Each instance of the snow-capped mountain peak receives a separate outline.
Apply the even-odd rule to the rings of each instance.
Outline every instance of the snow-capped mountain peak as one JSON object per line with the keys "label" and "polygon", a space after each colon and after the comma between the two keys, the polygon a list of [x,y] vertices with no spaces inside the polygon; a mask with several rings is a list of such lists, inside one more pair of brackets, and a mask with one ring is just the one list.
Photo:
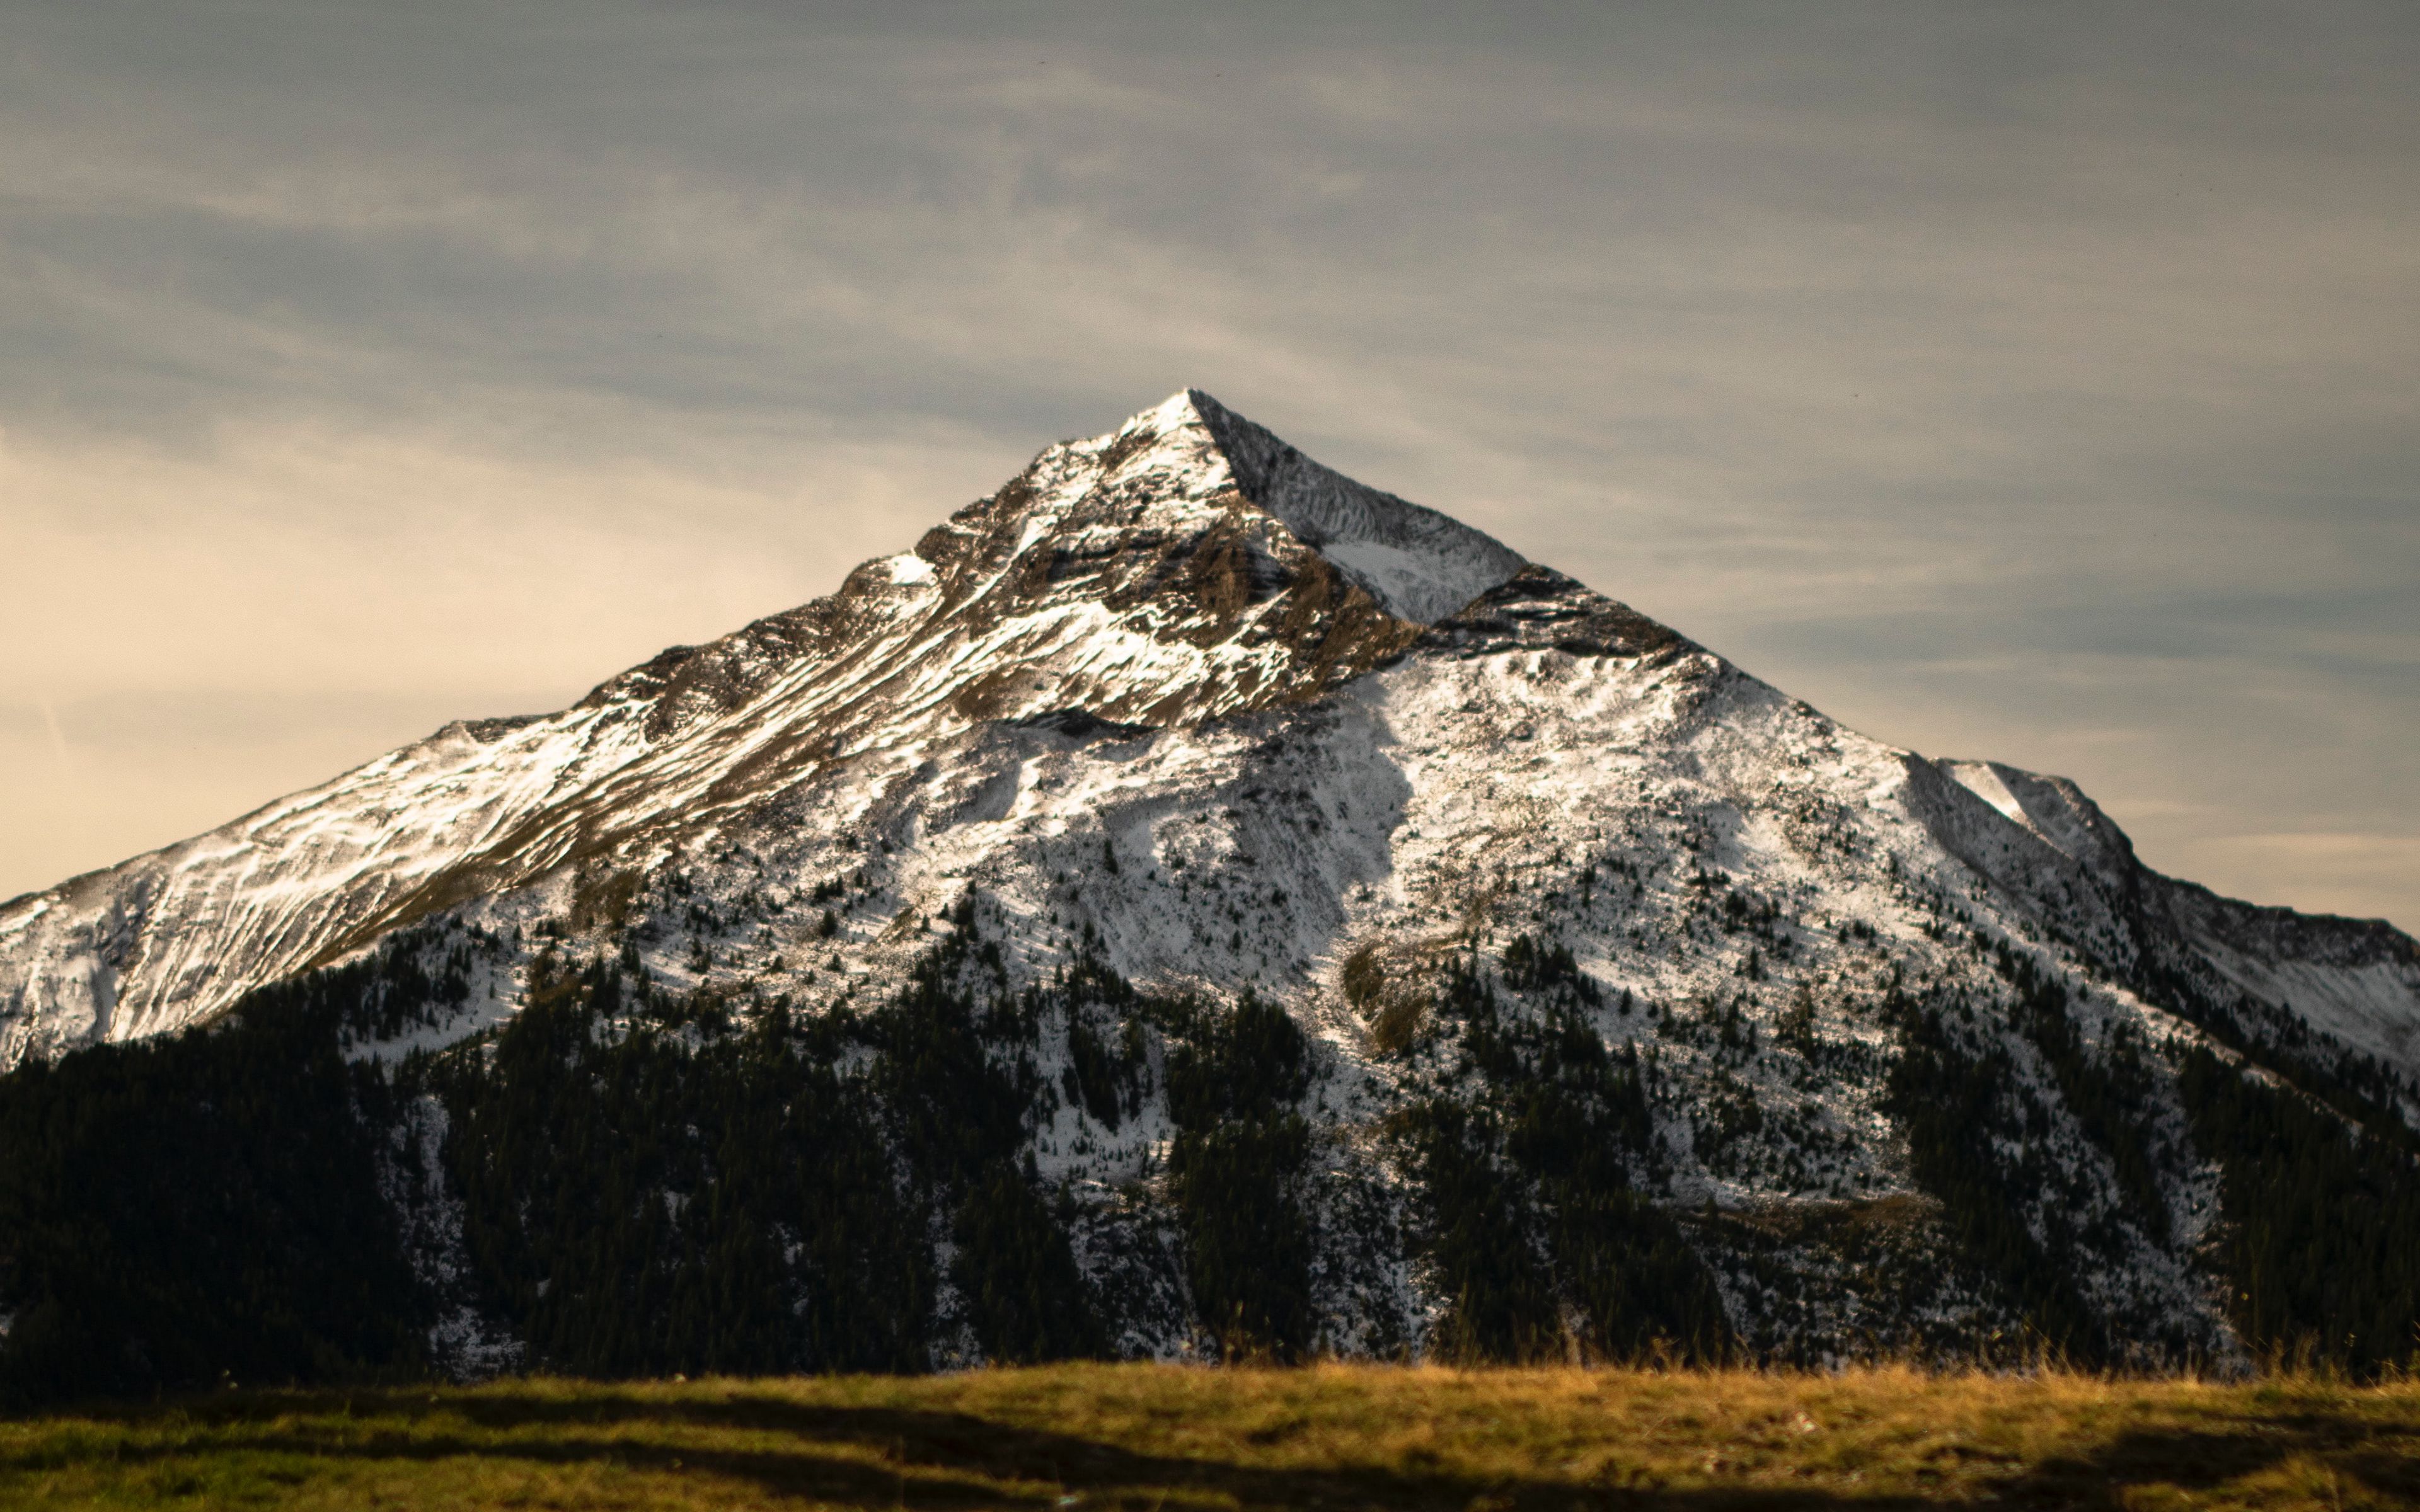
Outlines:
{"label": "snow-capped mountain peak", "polygon": [[[1224,517],[1261,516],[1273,520],[1393,616],[1423,625],[1443,618],[1526,564],[1511,548],[1451,517],[1374,489],[1325,467],[1200,390],[1187,388],[1101,437],[1051,448],[1028,471],[1030,486],[972,507],[919,544],[915,558],[955,557],[954,534],[998,533],[1012,525],[1018,554],[1072,529],[1098,548],[1113,532],[1198,532]],[[1124,516],[1082,509],[1097,496],[1125,501],[1131,506]],[[900,562],[891,570],[913,576],[923,569]]]}
{"label": "snow-capped mountain peak", "polygon": [[68,1043],[156,1033],[217,1011],[256,984],[333,960],[424,914],[516,885],[576,857],[701,827],[760,805],[833,764],[910,754],[974,725],[1076,709],[1100,720],[1160,728],[1316,698],[1403,653],[1431,622],[1523,568],[1523,559],[1484,533],[1330,471],[1201,392],[1186,389],[1102,436],[1048,447],[1005,486],[926,532],[911,550],[861,564],[835,594],[702,646],[672,648],[553,716],[462,723],[204,836],[0,906],[0,1065]]}

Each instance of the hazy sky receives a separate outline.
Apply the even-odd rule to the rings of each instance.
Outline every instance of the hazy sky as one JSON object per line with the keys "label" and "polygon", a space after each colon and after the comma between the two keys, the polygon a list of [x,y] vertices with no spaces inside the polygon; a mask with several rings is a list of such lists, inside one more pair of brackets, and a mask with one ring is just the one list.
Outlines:
{"label": "hazy sky", "polygon": [[1858,728],[1936,755],[1985,756],[2076,777],[2131,830],[2150,863],[2242,897],[2420,922],[2420,5],[2046,5],[1103,6],[0,3],[0,895],[37,887],[206,827],[460,717],[556,708],[627,664],[807,599],[1008,476],[1034,452],[1197,384],[1338,468],[1460,517],[1667,621]]}

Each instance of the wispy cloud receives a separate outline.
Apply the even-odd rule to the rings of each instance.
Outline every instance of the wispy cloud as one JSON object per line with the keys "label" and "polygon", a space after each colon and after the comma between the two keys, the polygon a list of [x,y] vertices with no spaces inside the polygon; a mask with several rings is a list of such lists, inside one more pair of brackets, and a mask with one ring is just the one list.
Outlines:
{"label": "wispy cloud", "polygon": [[[1,528],[0,694],[52,675],[96,693],[392,691],[398,721],[453,688],[466,708],[574,690],[650,650],[806,597],[1009,472],[1032,450],[1197,382],[1345,470],[1455,512],[1685,628],[1852,720],[1919,745],[2063,764],[2118,808],[2188,796],[2200,819],[2152,816],[2154,850],[2225,832],[2383,832],[2398,822],[2420,735],[2420,187],[2419,13],[2399,6],[2137,8],[1749,7],[892,8],[214,4],[159,8],[86,1],[15,6],[0,84]],[[147,797],[160,841],[270,795],[161,780]],[[107,858],[9,841],[0,890]],[[2363,883],[2377,910],[2420,923],[2420,869]]]}
{"label": "wispy cloud", "polygon": [[39,701],[39,707],[56,761],[59,777],[63,785],[72,779],[74,773],[74,764],[66,737],[51,702],[46,698]]}

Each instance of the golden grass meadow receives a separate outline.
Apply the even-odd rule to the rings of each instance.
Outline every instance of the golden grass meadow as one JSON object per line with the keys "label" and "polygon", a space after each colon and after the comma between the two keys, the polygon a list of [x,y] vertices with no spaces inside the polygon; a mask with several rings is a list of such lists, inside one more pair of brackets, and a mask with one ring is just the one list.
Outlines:
{"label": "golden grass meadow", "polygon": [[2378,1508],[2420,1506],[2420,1383],[2360,1385],[2306,1375],[2240,1383],[2039,1375],[1935,1375],[1890,1367],[1838,1374],[1324,1365],[1294,1370],[1079,1365],[936,1376],[599,1382],[534,1378],[465,1388],[253,1391],[0,1419],[0,1506],[21,1509],[105,1507],[420,1508],[1240,1508],[1907,1507],[1976,1503],[2050,1507]]}

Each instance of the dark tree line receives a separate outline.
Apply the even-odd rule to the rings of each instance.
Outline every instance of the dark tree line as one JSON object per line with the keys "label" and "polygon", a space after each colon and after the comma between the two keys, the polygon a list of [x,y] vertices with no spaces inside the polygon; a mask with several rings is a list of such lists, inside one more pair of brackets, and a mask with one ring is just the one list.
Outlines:
{"label": "dark tree line", "polygon": [[421,1372],[429,1315],[378,1182],[377,1144],[394,1111],[393,1090],[374,1071],[346,1063],[339,1043],[349,1016],[383,1010],[393,975],[426,988],[426,975],[380,961],[263,989],[220,1023],[134,1044],[95,1046],[0,1076],[0,1312],[10,1319],[0,1348],[0,1396],[21,1402],[209,1385],[391,1378]]}
{"label": "dark tree line", "polygon": [[[1338,1085],[1291,1016],[1250,995],[1231,1008],[1139,992],[1087,945],[1050,979],[1016,989],[971,901],[955,909],[905,984],[877,1003],[794,1016],[785,1004],[661,989],[610,948],[591,961],[536,958],[519,1013],[474,1039],[386,1068],[348,1059],[347,1045],[439,1021],[463,999],[479,938],[406,937],[363,962],[256,992],[215,1024],[137,1044],[97,1047],[0,1076],[0,1394],[20,1402],[243,1383],[392,1379],[427,1374],[438,1303],[396,1217],[397,1193],[458,1205],[467,1299],[526,1346],[531,1365],[587,1374],[924,1369],[957,1328],[990,1360],[1033,1361],[1109,1353],[1123,1304],[1077,1258],[1086,1211],[1035,1170],[1038,1133],[1071,1107],[1102,1131],[1164,1113],[1172,1134],[1164,1179],[1149,1189],[1195,1329],[1222,1357],[1298,1360],[1320,1348],[1321,1137],[1305,1106]],[[1448,963],[1405,1019],[1406,1097],[1387,1127],[1413,1183],[1410,1245],[1448,1308],[1433,1350],[1465,1359],[1719,1357],[1732,1346],[1711,1274],[1661,1192],[1652,1057],[1607,1041],[1611,1007],[1562,946],[1522,937],[1495,975],[1473,955]],[[2369,1371],[2410,1356],[2420,1308],[2420,1179],[2394,1134],[2353,1134],[2338,1111],[2194,1051],[2180,1072],[2195,1149],[2164,1156],[2149,1136],[2150,1050],[2130,1040],[2086,1045],[2057,986],[2007,962],[2017,1024],[2118,1175],[2130,1218],[2163,1238],[2162,1159],[2216,1158],[2225,1175],[2224,1266],[2245,1336]],[[2025,1144],[2043,1120],[2004,1049],[1984,1047],[1962,1003],[1898,997],[1889,1008],[1901,1045],[1885,1097],[1965,1261],[2006,1291],[2040,1338],[2086,1360],[2113,1358],[2118,1345],[2075,1291],[2076,1248],[2110,1236],[2027,1225],[2047,1176]],[[442,1118],[444,1134],[428,1165],[407,1132]]]}
{"label": "dark tree line", "polygon": [[1601,994],[1577,969],[1567,948],[1544,946],[1523,935],[1506,951],[1506,983],[1538,1000],[1510,1008],[1476,963],[1451,963],[1436,995],[1425,1088],[1394,1121],[1418,1179],[1424,1221],[1417,1242],[1449,1305],[1436,1350],[1467,1360],[1517,1361],[1564,1354],[1566,1307],[1584,1319],[1580,1348],[1597,1359],[1631,1359],[1664,1350],[1687,1359],[1712,1359],[1729,1349],[1730,1335],[1714,1283],[1670,1214],[1636,1188],[1632,1173],[1657,1161],[1643,1069],[1634,1049],[1611,1052],[1592,1017]]}
{"label": "dark tree line", "polygon": [[2420,1351],[2420,1172],[2397,1130],[2352,1129],[2333,1109],[2291,1087],[2268,1084],[2198,1047],[2186,1056],[2180,1080],[2195,1140],[2221,1166],[2225,1221],[2221,1243],[2231,1313],[2247,1342],[2265,1352],[2331,1363],[2365,1376],[2412,1362]]}
{"label": "dark tree line", "polygon": [[1908,1141],[1911,1173],[1918,1186],[1941,1203],[1946,1223],[1965,1264],[2001,1289],[2018,1312],[2032,1342],[2083,1364],[2101,1365],[2112,1357],[2113,1342],[2078,1290],[2071,1235],[2054,1231],[2048,1242],[2035,1235],[2026,1215],[2047,1178],[2047,1163],[2027,1144],[2030,1132],[2048,1123],[2032,1105],[2013,1058],[2001,1045],[1978,1046],[1962,1023],[1967,1007],[1961,999],[1917,1000],[1894,990],[1884,1010],[1899,1034],[1902,1053],[1885,1081],[1884,1104]]}
{"label": "dark tree line", "polygon": [[1160,1022],[1182,1037],[1166,1054],[1168,1110],[1178,1130],[1170,1156],[1171,1192],[1179,1210],[1187,1272],[1198,1314],[1223,1357],[1296,1361],[1309,1350],[1316,1324],[1311,1294],[1312,1235],[1303,1204],[1303,1180],[1311,1149],[1311,1129],[1298,1108],[1311,1081],[1310,1046],[1289,1014],[1249,993],[1232,1012],[1213,1014],[1187,1001],[1162,1008]]}

